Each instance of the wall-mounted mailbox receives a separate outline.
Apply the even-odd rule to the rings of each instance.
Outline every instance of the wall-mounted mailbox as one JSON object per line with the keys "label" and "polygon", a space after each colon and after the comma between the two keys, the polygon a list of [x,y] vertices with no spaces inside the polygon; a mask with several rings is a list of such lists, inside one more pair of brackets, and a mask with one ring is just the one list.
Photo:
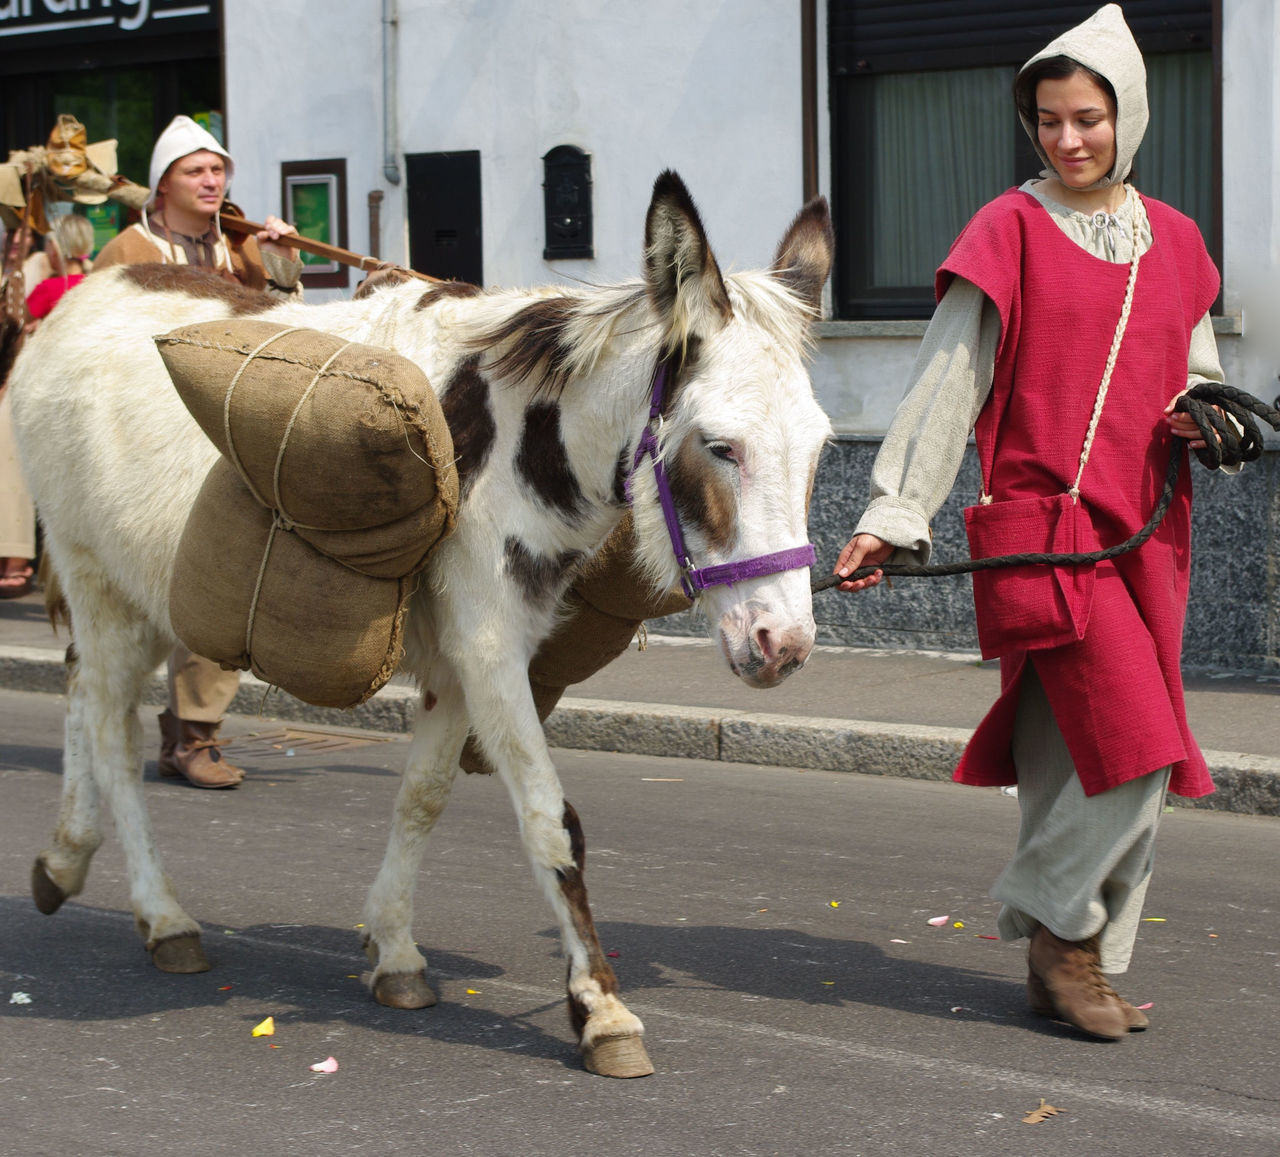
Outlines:
{"label": "wall-mounted mailbox", "polygon": [[591,191],[590,154],[573,145],[561,145],[550,150],[544,157],[545,259],[594,258]]}

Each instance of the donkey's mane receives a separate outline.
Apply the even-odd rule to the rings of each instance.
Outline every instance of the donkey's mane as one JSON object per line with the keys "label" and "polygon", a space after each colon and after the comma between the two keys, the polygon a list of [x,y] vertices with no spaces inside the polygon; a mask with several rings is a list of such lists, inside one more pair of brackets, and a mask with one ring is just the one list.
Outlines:
{"label": "donkey's mane", "polygon": [[[676,335],[661,332],[643,281],[638,279],[611,286],[588,289],[551,287],[522,291],[491,291],[471,300],[464,346],[494,354],[489,368],[499,376],[521,381],[537,393],[556,397],[573,381],[591,372],[615,339],[651,329],[655,355],[675,342]],[[724,279],[736,319],[763,330],[771,340],[793,352],[804,352],[809,340],[811,311],[781,280],[762,270],[729,275]]]}
{"label": "donkey's mane", "polygon": [[781,280],[769,271],[756,270],[725,275],[724,279],[735,313],[747,323],[764,331],[771,339],[789,352],[801,354],[809,349],[812,341],[812,324],[817,318],[815,311]]}

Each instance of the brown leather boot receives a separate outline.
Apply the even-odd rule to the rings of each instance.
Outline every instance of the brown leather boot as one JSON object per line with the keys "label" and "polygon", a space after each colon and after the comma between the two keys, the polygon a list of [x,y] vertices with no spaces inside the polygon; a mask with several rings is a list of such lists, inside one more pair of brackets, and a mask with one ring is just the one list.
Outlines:
{"label": "brown leather boot", "polygon": [[[1057,1018],[1058,1014],[1046,987],[1034,971],[1029,971],[1027,981],[1027,992],[1030,1009],[1035,1014],[1049,1018]],[[1130,1033],[1144,1031],[1151,1025],[1149,1019],[1141,1010],[1122,998],[1111,989],[1124,1012]]]}
{"label": "brown leather boot", "polygon": [[1101,973],[1097,936],[1075,942],[1062,940],[1042,924],[1032,936],[1028,956],[1029,971],[1039,980],[1056,1016],[1093,1036],[1113,1040],[1121,1039],[1129,1033],[1129,1020],[1119,999]]}
{"label": "brown leather boot", "polygon": [[216,738],[219,724],[178,719],[167,708],[159,717],[162,740],[158,769],[162,777],[184,777],[194,786],[212,789],[235,788],[244,780],[244,771],[227,761],[220,750],[221,742]]}

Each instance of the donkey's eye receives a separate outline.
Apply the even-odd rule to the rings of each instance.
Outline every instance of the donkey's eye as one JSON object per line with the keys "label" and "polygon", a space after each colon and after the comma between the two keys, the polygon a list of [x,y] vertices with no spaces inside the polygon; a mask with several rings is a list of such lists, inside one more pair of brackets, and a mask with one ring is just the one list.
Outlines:
{"label": "donkey's eye", "polygon": [[736,462],[736,455],[732,445],[724,441],[708,440],[705,444],[707,450],[714,456],[722,460],[732,462]]}

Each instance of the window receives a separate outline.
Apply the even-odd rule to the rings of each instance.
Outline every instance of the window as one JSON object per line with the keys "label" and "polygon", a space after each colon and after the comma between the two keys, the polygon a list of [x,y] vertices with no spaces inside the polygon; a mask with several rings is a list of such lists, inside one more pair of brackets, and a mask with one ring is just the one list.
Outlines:
{"label": "window", "polygon": [[[838,318],[926,318],[933,310],[933,274],[955,236],[976,209],[1001,192],[1035,175],[1042,166],[1014,111],[1010,91],[1018,67],[1055,36],[1094,13],[1096,4],[1046,6],[1021,0],[828,0],[834,203],[837,243],[834,289]],[[1138,188],[1172,204],[1198,221],[1211,252],[1217,252],[1216,187],[1211,0],[1127,0],[1125,15],[1146,57],[1151,124],[1134,163]]]}

